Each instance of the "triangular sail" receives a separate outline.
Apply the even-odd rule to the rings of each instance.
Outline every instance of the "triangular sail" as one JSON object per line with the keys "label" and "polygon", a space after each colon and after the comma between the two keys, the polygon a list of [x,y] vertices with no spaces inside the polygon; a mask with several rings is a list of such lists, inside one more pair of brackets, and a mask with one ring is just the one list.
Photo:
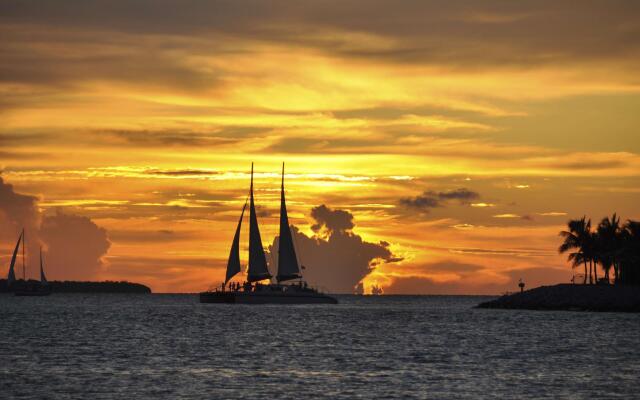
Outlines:
{"label": "triangular sail", "polygon": [[245,210],[246,209],[247,201],[245,201],[237,227],[235,233],[232,245],[229,256],[226,273],[225,281],[225,285],[238,273],[241,271],[240,259],[239,250],[239,242],[241,227]]}
{"label": "triangular sail", "polygon": [[283,162],[282,173],[281,198],[280,219],[280,229],[278,251],[278,267],[277,278],[278,282],[283,281],[300,278],[301,277],[291,232],[289,225],[286,207],[284,187],[284,164]]}
{"label": "triangular sail", "polygon": [[267,265],[265,253],[263,247],[259,230],[254,202],[253,189],[253,164],[252,162],[251,175],[250,198],[250,221],[249,256],[248,275],[247,279],[249,283],[271,278]]}
{"label": "triangular sail", "polygon": [[7,282],[9,284],[13,283],[15,280],[15,270],[14,268],[20,244],[23,238],[24,233],[24,229],[20,235],[17,242],[11,259]]}
{"label": "triangular sail", "polygon": [[48,282],[45,275],[43,265],[42,249],[40,246],[40,283],[44,285],[44,284],[48,284]]}

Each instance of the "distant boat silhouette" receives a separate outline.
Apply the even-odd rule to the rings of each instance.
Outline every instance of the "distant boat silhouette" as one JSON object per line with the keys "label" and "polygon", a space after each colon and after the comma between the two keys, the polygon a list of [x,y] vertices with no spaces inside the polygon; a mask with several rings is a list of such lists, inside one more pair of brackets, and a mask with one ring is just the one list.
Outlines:
{"label": "distant boat silhouette", "polygon": [[[244,204],[233,240],[227,266],[225,281],[219,290],[209,291],[200,293],[200,303],[234,303],[257,304],[275,303],[280,304],[302,304],[321,303],[336,304],[337,300],[310,287],[303,281],[289,225],[286,207],[284,187],[284,162],[282,168],[279,247],[278,252],[278,268],[276,278],[277,283],[260,284],[259,281],[273,278],[267,267],[266,258],[260,235],[254,201],[253,188],[253,164],[252,162],[249,201],[249,261],[247,271],[247,281],[242,285],[233,283],[227,291],[227,285],[232,278],[241,271],[239,251],[239,240],[241,227],[247,202]],[[281,283],[293,280],[299,280],[293,284],[285,284]]]}
{"label": "distant boat silhouette", "polygon": [[[19,237],[15,247],[13,253],[11,260],[10,265],[7,281],[7,283],[9,286],[13,285],[16,280],[15,275],[15,269],[14,269],[16,261],[18,251],[20,247],[21,242],[24,235],[24,229],[23,229]],[[23,253],[23,271],[24,269],[24,251]]]}
{"label": "distant boat silhouette", "polygon": [[[18,239],[12,255],[7,281],[7,286],[13,291],[16,296],[47,296],[51,294],[51,288],[45,276],[42,253],[42,248],[40,248],[40,281],[27,281],[26,276],[25,251],[25,233],[23,229]],[[22,244],[22,257],[23,277],[23,281],[17,281],[15,275],[15,266],[18,252],[21,244]]]}

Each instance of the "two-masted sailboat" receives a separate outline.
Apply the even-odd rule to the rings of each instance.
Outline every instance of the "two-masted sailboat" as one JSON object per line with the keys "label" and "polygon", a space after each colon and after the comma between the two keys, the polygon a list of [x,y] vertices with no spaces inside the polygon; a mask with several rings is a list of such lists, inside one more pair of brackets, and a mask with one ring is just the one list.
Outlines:
{"label": "two-masted sailboat", "polygon": [[[10,264],[7,280],[7,286],[10,291],[13,291],[16,296],[46,296],[51,294],[51,287],[45,277],[42,253],[42,248],[40,248],[40,281],[26,280],[25,247],[25,233],[23,229],[19,237],[13,252]],[[16,281],[15,267],[19,249],[22,243],[22,263],[23,277],[22,281]]]}
{"label": "two-masted sailboat", "polygon": [[241,227],[247,202],[244,204],[233,240],[227,266],[225,281],[219,289],[200,293],[200,302],[204,303],[285,304],[306,304],[315,303],[336,304],[337,300],[312,288],[303,280],[288,220],[285,198],[284,183],[284,162],[282,172],[279,243],[278,250],[276,283],[261,284],[262,281],[273,278],[268,268],[259,230],[254,201],[253,186],[253,163],[251,169],[251,178],[249,198],[249,257],[246,282],[242,285],[238,284],[231,284],[227,287],[231,279],[241,271],[240,256],[239,252]]}

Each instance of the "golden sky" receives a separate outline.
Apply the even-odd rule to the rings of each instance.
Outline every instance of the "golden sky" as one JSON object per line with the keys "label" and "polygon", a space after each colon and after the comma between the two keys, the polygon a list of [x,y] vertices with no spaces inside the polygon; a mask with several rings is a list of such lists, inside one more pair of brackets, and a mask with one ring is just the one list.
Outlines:
{"label": "golden sky", "polygon": [[[0,2],[0,138],[2,257],[4,266],[22,225],[33,229],[33,246],[41,243],[49,253],[50,279],[123,279],[145,283],[160,292],[200,291],[222,279],[233,232],[248,189],[250,162],[256,162],[256,195],[265,249],[277,234],[280,164],[286,161],[289,220],[307,237],[330,244],[331,218],[348,215],[355,227],[336,231],[333,244],[342,250],[341,235],[371,246],[370,269],[357,269],[348,279],[382,286],[387,293],[496,293],[512,289],[520,277],[530,286],[569,280],[573,271],[557,253],[558,233],[569,218],[587,215],[597,220],[615,211],[624,218],[640,219],[640,4],[634,1],[567,2],[381,1],[41,1]],[[312,209],[324,204],[333,212],[322,221],[312,216]],[[326,228],[324,232],[310,229],[316,222]]]}

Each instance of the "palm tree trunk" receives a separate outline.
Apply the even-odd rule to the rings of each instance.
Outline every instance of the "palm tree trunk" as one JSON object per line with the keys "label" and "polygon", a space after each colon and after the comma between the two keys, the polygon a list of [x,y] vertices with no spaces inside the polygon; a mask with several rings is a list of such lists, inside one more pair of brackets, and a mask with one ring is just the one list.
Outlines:
{"label": "palm tree trunk", "polygon": [[584,266],[584,277],[583,284],[586,284],[587,282],[587,265],[585,261]]}
{"label": "palm tree trunk", "polygon": [[614,284],[617,284],[618,282],[618,267],[616,262],[613,263],[614,275]]}
{"label": "palm tree trunk", "polygon": [[595,280],[596,285],[598,282],[597,267],[597,263],[595,263],[592,261],[589,262],[593,265],[593,269]]}
{"label": "palm tree trunk", "polygon": [[621,265],[619,263],[618,268],[618,282],[621,283],[623,282],[623,274]]}
{"label": "palm tree trunk", "polygon": [[625,269],[622,262],[621,262],[619,266],[619,277],[620,283],[624,283],[626,278],[625,277]]}
{"label": "palm tree trunk", "polygon": [[[593,284],[592,266],[590,263],[589,265],[589,283],[592,284]],[[586,260],[585,263],[586,264],[587,264]]]}

